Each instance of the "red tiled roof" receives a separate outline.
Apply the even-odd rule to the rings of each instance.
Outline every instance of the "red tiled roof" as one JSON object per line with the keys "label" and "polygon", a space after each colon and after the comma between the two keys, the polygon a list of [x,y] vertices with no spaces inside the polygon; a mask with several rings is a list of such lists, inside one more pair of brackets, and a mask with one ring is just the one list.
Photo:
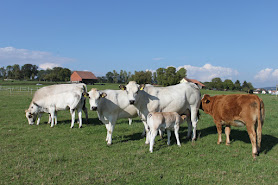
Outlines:
{"label": "red tiled roof", "polygon": [[196,83],[204,87],[205,85],[198,81],[199,80],[185,78],[185,80],[188,80],[186,81],[191,82],[196,84]]}
{"label": "red tiled roof", "polygon": [[76,73],[83,79],[98,79],[92,72],[86,71],[73,71]]}

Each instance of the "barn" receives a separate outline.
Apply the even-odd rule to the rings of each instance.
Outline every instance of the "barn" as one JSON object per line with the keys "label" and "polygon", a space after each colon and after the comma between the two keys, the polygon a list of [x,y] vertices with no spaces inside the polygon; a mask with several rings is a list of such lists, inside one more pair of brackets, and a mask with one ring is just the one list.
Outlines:
{"label": "barn", "polygon": [[183,78],[180,82],[180,83],[189,82],[195,83],[201,90],[202,88],[206,86],[197,80],[195,79],[193,79]]}
{"label": "barn", "polygon": [[79,83],[92,84],[96,83],[98,79],[92,72],[86,71],[74,71],[71,76],[71,82],[74,83]]}

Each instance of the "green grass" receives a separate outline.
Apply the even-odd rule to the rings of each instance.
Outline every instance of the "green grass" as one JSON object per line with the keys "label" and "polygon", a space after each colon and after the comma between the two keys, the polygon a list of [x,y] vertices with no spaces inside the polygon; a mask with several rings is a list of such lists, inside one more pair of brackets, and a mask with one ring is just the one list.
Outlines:
{"label": "green grass", "polygon": [[[223,144],[217,145],[217,134],[215,126],[211,117],[201,111],[201,116],[197,129],[200,136],[195,143],[186,140],[187,124],[183,124],[180,129],[181,148],[177,146],[174,136],[172,136],[171,145],[167,146],[167,138],[160,140],[157,136],[153,154],[149,154],[149,146],[144,144],[145,139],[140,136],[144,126],[137,117],[129,127],[127,119],[118,120],[113,135],[113,144],[108,147],[105,142],[106,132],[105,126],[98,120],[95,112],[89,110],[89,124],[83,124],[84,128],[78,130],[78,124],[70,130],[70,116],[69,111],[58,112],[58,125],[52,128],[47,124],[48,116],[43,115],[40,125],[28,125],[24,110],[28,108],[33,95],[26,93],[11,95],[7,92],[0,92],[0,133],[1,137],[0,144],[0,184],[123,184],[278,184],[278,129],[277,125],[278,117],[278,97],[267,95],[260,95],[266,106],[266,119],[263,128],[262,151],[255,162],[252,158],[250,141],[245,128],[238,128],[232,127],[231,138],[232,142],[230,146]],[[111,84],[88,86],[88,88],[109,89],[118,89],[117,85]],[[202,94],[207,93],[212,95],[232,92],[221,92],[202,90]]]}

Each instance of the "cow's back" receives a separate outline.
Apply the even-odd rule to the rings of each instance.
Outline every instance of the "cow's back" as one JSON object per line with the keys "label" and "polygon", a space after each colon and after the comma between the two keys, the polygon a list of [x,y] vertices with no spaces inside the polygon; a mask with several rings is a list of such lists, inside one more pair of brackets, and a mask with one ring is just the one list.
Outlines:
{"label": "cow's back", "polygon": [[255,95],[245,94],[238,94],[234,95],[223,95],[211,97],[213,98],[212,114],[214,118],[228,121],[233,120],[238,118],[239,119],[243,117],[249,117],[250,115],[251,114],[255,116],[260,108],[261,101],[260,101],[259,97]]}
{"label": "cow's back", "polygon": [[[191,108],[189,106],[197,102],[199,105],[201,99],[200,92],[198,88],[195,84],[189,83],[182,83],[176,85],[165,87],[159,87],[149,86],[144,89],[145,93],[141,93],[143,97],[140,100],[141,107],[138,109],[147,109],[148,112],[173,112],[184,113],[186,110]],[[144,107],[144,104],[146,104],[146,107]]]}

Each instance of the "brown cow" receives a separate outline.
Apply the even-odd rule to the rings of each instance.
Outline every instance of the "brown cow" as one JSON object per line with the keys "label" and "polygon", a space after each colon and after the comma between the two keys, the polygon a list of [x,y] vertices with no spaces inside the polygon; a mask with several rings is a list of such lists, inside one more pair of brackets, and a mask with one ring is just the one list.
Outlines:
{"label": "brown cow", "polygon": [[213,118],[217,128],[218,135],[218,139],[217,144],[220,144],[222,140],[221,137],[222,129],[222,125],[225,125],[226,145],[230,145],[230,139],[229,137],[232,125],[237,127],[246,125],[247,131],[252,144],[252,155],[254,160],[260,149],[261,143],[261,136],[262,126],[264,121],[265,115],[264,103],[257,95],[245,94],[221,95],[210,97],[209,95],[205,94],[201,100],[202,104],[202,108],[206,114],[210,114]]}

